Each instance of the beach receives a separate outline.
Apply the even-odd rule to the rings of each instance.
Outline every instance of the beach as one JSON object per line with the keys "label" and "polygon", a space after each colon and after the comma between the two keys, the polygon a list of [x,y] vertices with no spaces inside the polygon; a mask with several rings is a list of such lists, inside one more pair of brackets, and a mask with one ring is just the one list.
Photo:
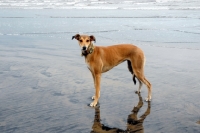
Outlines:
{"label": "beach", "polygon": [[[89,7],[79,5],[76,9],[69,5],[67,9],[62,7],[49,9],[49,6],[35,6],[35,8],[26,8],[12,7],[5,2],[1,5],[0,12],[0,132],[5,133],[40,132],[45,133],[77,133],[100,132],[114,132],[118,131],[125,132],[138,130],[147,133],[155,133],[168,132],[175,133],[180,132],[187,133],[196,133],[200,132],[200,104],[199,100],[200,92],[200,78],[198,75],[200,71],[200,10],[191,5],[189,9],[184,5],[170,10],[166,8],[155,10],[154,7],[168,7],[157,5],[153,7],[142,6],[142,9],[128,9],[129,4],[125,3],[123,7],[117,8],[108,6],[103,9],[97,4],[92,5],[90,9],[84,9]],[[88,104],[92,102],[91,98],[94,94],[94,85],[92,76],[85,63],[84,57],[81,56],[81,51],[76,40],[72,40],[72,36],[78,33],[83,34],[94,35],[96,38],[94,45],[103,46],[126,43],[134,44],[142,49],[146,55],[145,75],[152,85],[152,102],[145,102],[144,100],[147,96],[147,87],[143,85],[140,96],[134,93],[139,87],[138,81],[135,86],[132,80],[132,76],[128,70],[126,61],[106,73],[102,74],[101,83],[101,95],[98,107],[94,108],[89,107]]]}

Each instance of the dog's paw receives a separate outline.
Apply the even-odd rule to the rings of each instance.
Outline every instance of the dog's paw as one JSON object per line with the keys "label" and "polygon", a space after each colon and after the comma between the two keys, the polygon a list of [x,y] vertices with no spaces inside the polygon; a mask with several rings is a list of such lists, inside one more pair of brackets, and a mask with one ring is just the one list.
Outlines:
{"label": "dog's paw", "polygon": [[95,98],[95,96],[92,96],[92,100],[96,99]]}
{"label": "dog's paw", "polygon": [[150,102],[152,100],[150,98],[146,98],[145,100],[146,102]]}
{"label": "dog's paw", "polygon": [[97,104],[97,102],[93,101],[90,105],[90,107],[95,107]]}

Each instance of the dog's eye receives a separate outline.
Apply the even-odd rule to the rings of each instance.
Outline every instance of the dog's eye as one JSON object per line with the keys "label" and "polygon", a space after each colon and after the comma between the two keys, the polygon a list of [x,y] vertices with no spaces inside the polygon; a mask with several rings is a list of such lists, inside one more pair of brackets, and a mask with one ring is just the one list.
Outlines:
{"label": "dog's eye", "polygon": [[86,40],[86,42],[89,42],[89,40]]}
{"label": "dog's eye", "polygon": [[80,42],[83,42],[81,39]]}

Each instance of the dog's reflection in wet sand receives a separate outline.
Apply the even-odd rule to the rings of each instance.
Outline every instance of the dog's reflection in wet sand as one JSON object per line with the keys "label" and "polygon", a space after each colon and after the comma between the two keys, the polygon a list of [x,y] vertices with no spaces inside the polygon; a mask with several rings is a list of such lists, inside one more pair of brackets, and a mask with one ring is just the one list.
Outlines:
{"label": "dog's reflection in wet sand", "polygon": [[107,126],[105,126],[101,123],[100,114],[100,107],[96,107],[95,110],[94,124],[93,124],[91,133],[144,133],[144,129],[143,124],[144,119],[150,114],[150,102],[148,102],[148,105],[146,110],[143,115],[141,115],[138,119],[138,116],[137,115],[140,109],[143,105],[143,101],[141,96],[140,93],[138,94],[139,100],[138,105],[134,107],[131,114],[129,116],[128,114],[127,123],[127,129],[125,130],[117,128],[111,128]]}

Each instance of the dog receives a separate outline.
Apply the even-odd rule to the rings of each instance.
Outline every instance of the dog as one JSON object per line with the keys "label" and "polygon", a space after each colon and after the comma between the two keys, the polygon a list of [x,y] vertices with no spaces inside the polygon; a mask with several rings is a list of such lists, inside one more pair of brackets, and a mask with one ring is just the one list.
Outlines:
{"label": "dog", "polygon": [[95,107],[97,104],[100,97],[100,88],[101,74],[108,71],[119,64],[125,61],[127,61],[129,71],[130,71],[133,76],[133,82],[136,83],[135,77],[137,78],[139,82],[139,87],[137,92],[136,90],[136,94],[141,92],[141,88],[143,83],[147,86],[148,90],[148,95],[146,99],[146,101],[151,101],[151,91],[152,93],[151,83],[145,78],[144,74],[145,56],[142,50],[138,47],[134,45],[130,44],[122,44],[107,46],[94,46],[93,42],[97,42],[94,36],[93,35],[87,36],[89,35],[81,35],[77,34],[73,36],[72,37],[72,41],[74,38],[79,41],[78,42],[81,49],[81,55],[85,57],[85,61],[87,65],[89,70],[91,71],[93,78],[95,90],[95,95],[92,97],[93,101],[90,105],[91,107]]}

